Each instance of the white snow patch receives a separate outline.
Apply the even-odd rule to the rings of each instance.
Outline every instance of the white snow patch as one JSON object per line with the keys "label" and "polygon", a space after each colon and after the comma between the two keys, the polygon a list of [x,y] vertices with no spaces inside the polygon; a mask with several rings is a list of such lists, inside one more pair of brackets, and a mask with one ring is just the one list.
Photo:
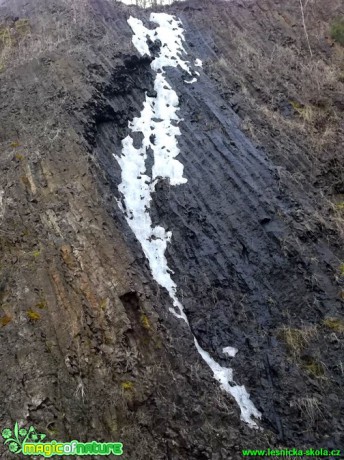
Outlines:
{"label": "white snow patch", "polygon": [[4,194],[6,193],[2,190],[0,190],[0,219],[2,219],[4,217],[5,211]]}
{"label": "white snow patch", "polygon": [[[154,87],[158,97],[146,97],[143,109],[139,117],[135,117],[128,125],[132,132],[139,132],[143,134],[143,140],[140,148],[136,149],[133,144],[133,140],[129,134],[122,142],[122,156],[115,156],[122,170],[122,182],[118,187],[123,195],[126,218],[135,235],[140,242],[144,252],[149,261],[150,266],[154,279],[168,291],[174,306],[173,313],[188,323],[183,307],[176,295],[177,286],[172,279],[165,255],[167,244],[171,239],[172,233],[159,226],[152,227],[152,222],[149,212],[152,194],[159,179],[169,179],[171,186],[186,183],[187,179],[183,177],[184,165],[174,158],[180,153],[176,137],[180,135],[180,129],[176,125],[180,120],[177,114],[179,102],[177,95],[165,78],[164,71],[164,66],[177,66],[176,61],[185,70],[189,69],[187,65],[180,57],[176,60],[172,60],[173,53],[177,54],[182,51],[182,44],[181,39],[183,30],[173,17],[165,14],[151,14],[151,20],[161,25],[155,30],[146,29],[140,20],[130,17],[128,22],[135,33],[133,37],[133,43],[141,55],[150,54],[147,42],[147,35],[154,39],[159,38],[162,43],[163,53],[151,63],[152,68],[157,71]],[[153,152],[154,162],[152,169],[152,177],[146,175],[146,163],[148,147]],[[176,46],[179,42],[181,49]]]}
{"label": "white snow patch", "polygon": [[182,0],[117,0],[127,5],[135,5],[144,8],[149,8],[153,6],[170,5],[177,2],[178,1],[184,1]]}
{"label": "white snow patch", "polygon": [[233,347],[228,346],[228,347],[223,348],[223,353],[227,354],[230,357],[235,357],[238,351],[239,350]]}
{"label": "white snow patch", "polygon": [[[168,266],[165,254],[167,245],[171,241],[172,233],[159,226],[153,227],[149,212],[153,192],[159,179],[168,179],[170,184],[174,186],[186,183],[187,179],[183,175],[184,167],[176,158],[180,152],[177,139],[181,134],[177,125],[180,120],[177,113],[179,102],[176,92],[172,89],[165,76],[165,67],[180,67],[192,76],[194,75],[187,61],[182,58],[186,51],[183,46],[184,32],[180,21],[165,13],[153,13],[149,18],[159,26],[153,30],[145,28],[141,20],[131,17],[128,22],[134,32],[133,44],[141,55],[150,54],[147,37],[153,41],[159,39],[162,43],[160,55],[152,61],[151,66],[156,72],[154,87],[157,97],[146,96],[140,116],[133,119],[128,125],[132,132],[140,132],[143,136],[142,146],[135,148],[130,134],[122,141],[122,156],[114,155],[122,170],[122,180],[119,189],[123,197],[123,203],[118,203],[136,237],[141,244],[149,263],[154,279],[167,290],[173,302],[172,314],[189,324],[183,306],[177,296],[177,286],[171,277],[172,271]],[[194,336],[195,346],[202,358],[213,372],[215,379],[220,383],[222,388],[234,397],[241,409],[241,418],[252,427],[258,428],[252,417],[260,418],[260,414],[251,401],[245,387],[234,384],[232,370],[218,364],[200,345]],[[154,161],[151,176],[147,175],[146,163],[148,148],[152,152]],[[194,77],[189,83],[197,81]]]}
{"label": "white snow patch", "polygon": [[[135,32],[132,38],[132,42],[138,51],[142,56],[146,54],[150,55],[149,48],[147,42],[147,32],[150,32],[147,28],[145,28],[141,20],[130,16],[128,23],[134,32]],[[148,35],[152,35],[150,34],[148,33]]]}
{"label": "white snow patch", "polygon": [[193,84],[191,83],[197,82],[197,78],[194,78],[190,81],[184,80],[184,82],[188,84]]}
{"label": "white snow patch", "polygon": [[252,417],[259,419],[261,418],[261,414],[250,399],[250,395],[243,384],[242,386],[238,385],[230,386],[228,382],[228,385],[222,385],[222,388],[233,396],[240,408],[241,412],[241,419],[244,421],[252,428],[258,429],[259,428],[257,424]]}
{"label": "white snow patch", "polygon": [[179,66],[192,76],[192,72],[189,63],[183,59],[182,55],[186,53],[183,45],[184,37],[184,30],[181,22],[170,15],[165,13],[151,13],[150,20],[158,25],[157,29],[152,30],[145,27],[141,20],[131,17],[129,18],[128,22],[134,33],[132,40],[133,43],[141,55],[151,55],[147,42],[147,36],[153,42],[159,38],[162,44],[159,56],[153,60],[151,65],[152,69],[158,72],[165,67],[175,67]]}
{"label": "white snow patch", "polygon": [[199,67],[203,67],[203,63],[200,59],[196,59],[195,62],[195,66]]}
{"label": "white snow patch", "polygon": [[261,418],[261,413],[256,408],[250,399],[250,396],[245,387],[234,384],[233,379],[233,373],[232,369],[221,366],[209,355],[209,353],[202,349],[195,337],[194,338],[194,342],[197,350],[213,372],[214,378],[221,384],[221,388],[234,397],[241,410],[241,419],[253,428],[259,428],[252,417]]}

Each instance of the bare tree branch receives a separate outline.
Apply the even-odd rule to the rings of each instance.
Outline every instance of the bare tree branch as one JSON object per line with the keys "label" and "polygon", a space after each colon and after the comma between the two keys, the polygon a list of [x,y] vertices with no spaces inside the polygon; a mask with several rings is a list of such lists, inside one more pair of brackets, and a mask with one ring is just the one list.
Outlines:
{"label": "bare tree branch", "polygon": [[313,57],[313,53],[311,47],[309,39],[309,37],[305,21],[304,8],[308,4],[308,0],[306,0],[306,2],[304,6],[302,0],[298,0],[300,1],[301,12],[303,25],[306,38],[311,57]]}

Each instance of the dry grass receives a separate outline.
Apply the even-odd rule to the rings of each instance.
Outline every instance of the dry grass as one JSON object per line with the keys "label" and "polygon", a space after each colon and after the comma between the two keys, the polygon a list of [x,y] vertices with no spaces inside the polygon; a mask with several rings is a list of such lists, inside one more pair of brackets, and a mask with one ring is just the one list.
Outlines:
{"label": "dry grass", "polygon": [[29,320],[33,321],[37,321],[41,319],[41,315],[37,312],[31,309],[30,308],[27,312],[27,316]]}
{"label": "dry grass", "polygon": [[283,326],[279,331],[279,336],[283,339],[287,346],[289,352],[294,358],[298,358],[304,349],[317,334],[318,332],[317,327],[313,325],[309,326],[305,326],[301,328],[294,328],[287,326]]}
{"label": "dry grass", "polygon": [[324,319],[323,324],[329,329],[330,329],[335,332],[340,333],[344,333],[344,320],[343,320],[339,318],[331,317]]}
{"label": "dry grass", "polygon": [[301,365],[301,366],[311,377],[316,378],[326,379],[325,370],[326,372],[326,366],[325,364],[314,357],[313,356],[305,355],[306,356],[302,356]]}
{"label": "dry grass", "polygon": [[1,317],[0,318],[0,325],[3,327],[7,326],[12,320],[12,317],[9,315],[6,314]]}
{"label": "dry grass", "polygon": [[[80,34],[81,29],[86,31],[92,27],[94,21],[90,13],[90,4],[89,0],[60,0],[65,9],[60,9],[57,11],[49,11],[49,6],[43,13],[41,11],[29,18],[21,17],[12,23],[0,23],[0,74],[10,68],[16,67],[37,58],[43,54],[51,52],[57,49],[65,42],[70,42],[68,52],[73,52],[73,38]],[[23,11],[17,11],[15,3],[13,5],[13,15],[22,15]]]}
{"label": "dry grass", "polygon": [[[241,87],[234,92],[240,95],[245,102],[247,111],[256,127],[249,126],[246,119],[247,132],[256,140],[264,136],[262,128],[270,125],[284,133],[289,138],[294,138],[296,130],[298,142],[309,141],[308,150],[317,158],[327,155],[329,151],[335,150],[340,143],[340,127],[343,122],[343,112],[333,102],[340,94],[344,94],[343,49],[333,51],[332,55],[319,52],[319,42],[324,42],[329,26],[325,21],[312,24],[309,30],[311,45],[314,52],[311,59],[305,45],[304,31],[300,19],[300,9],[299,2],[293,1],[291,6],[280,12],[274,11],[269,18],[271,30],[276,27],[273,43],[260,34],[260,26],[251,24],[232,24],[217,30],[218,40],[227,43],[217,61],[212,62],[212,66],[222,88],[226,91],[234,84]],[[324,17],[324,13],[318,5],[308,2],[306,9],[306,20],[310,21],[310,7],[314,18]],[[285,37],[278,28],[282,18],[289,26],[284,28]],[[284,111],[289,101],[290,115],[286,116]],[[240,17],[235,20],[240,23]]]}
{"label": "dry grass", "polygon": [[312,425],[314,424],[317,418],[321,413],[321,405],[317,397],[303,397],[298,399],[297,398],[296,405],[300,411],[303,419],[309,421],[309,424]]}

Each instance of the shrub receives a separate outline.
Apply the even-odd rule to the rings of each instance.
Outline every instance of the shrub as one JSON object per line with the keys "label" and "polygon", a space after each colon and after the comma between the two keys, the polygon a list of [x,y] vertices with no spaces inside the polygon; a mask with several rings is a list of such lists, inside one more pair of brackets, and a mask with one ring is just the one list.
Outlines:
{"label": "shrub", "polygon": [[331,29],[330,31],[332,39],[341,44],[342,45],[344,45],[344,17],[342,18],[337,20],[331,25]]}

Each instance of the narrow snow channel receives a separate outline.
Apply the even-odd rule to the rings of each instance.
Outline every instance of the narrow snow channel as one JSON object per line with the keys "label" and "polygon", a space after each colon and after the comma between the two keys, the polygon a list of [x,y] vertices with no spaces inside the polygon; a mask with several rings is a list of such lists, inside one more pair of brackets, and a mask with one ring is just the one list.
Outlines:
{"label": "narrow snow channel", "polygon": [[[181,135],[178,125],[180,119],[178,115],[179,98],[165,77],[166,67],[181,67],[191,78],[187,83],[198,81],[194,76],[198,74],[192,67],[202,67],[202,63],[198,58],[193,65],[184,59],[186,52],[183,46],[184,32],[180,21],[165,13],[152,13],[149,20],[158,26],[154,29],[147,29],[140,20],[131,16],[128,22],[133,31],[133,44],[141,55],[151,55],[147,41],[161,40],[160,54],[151,62],[151,67],[156,72],[155,85],[156,97],[146,97],[140,116],[129,122],[129,127],[132,132],[142,133],[143,139],[141,148],[135,148],[132,137],[128,135],[122,142],[122,156],[114,155],[122,170],[122,181],[118,188],[123,196],[123,201],[119,203],[129,225],[138,239],[149,262],[154,279],[168,291],[173,303],[172,313],[189,324],[183,306],[177,296],[177,286],[171,277],[172,271],[168,266],[165,254],[167,244],[171,241],[172,233],[159,226],[153,227],[149,211],[153,193],[158,180],[167,178],[172,186],[184,184],[188,180],[183,176],[184,166],[176,158],[180,152],[177,137]],[[244,386],[235,385],[232,369],[221,366],[202,348],[194,336],[195,346],[200,355],[213,372],[214,378],[220,383],[221,388],[233,396],[241,409],[241,418],[252,427],[259,428],[253,417],[260,418],[261,415],[252,402]],[[154,160],[151,177],[147,175],[146,161],[148,148],[152,152]],[[226,350],[236,350],[228,346]]]}

